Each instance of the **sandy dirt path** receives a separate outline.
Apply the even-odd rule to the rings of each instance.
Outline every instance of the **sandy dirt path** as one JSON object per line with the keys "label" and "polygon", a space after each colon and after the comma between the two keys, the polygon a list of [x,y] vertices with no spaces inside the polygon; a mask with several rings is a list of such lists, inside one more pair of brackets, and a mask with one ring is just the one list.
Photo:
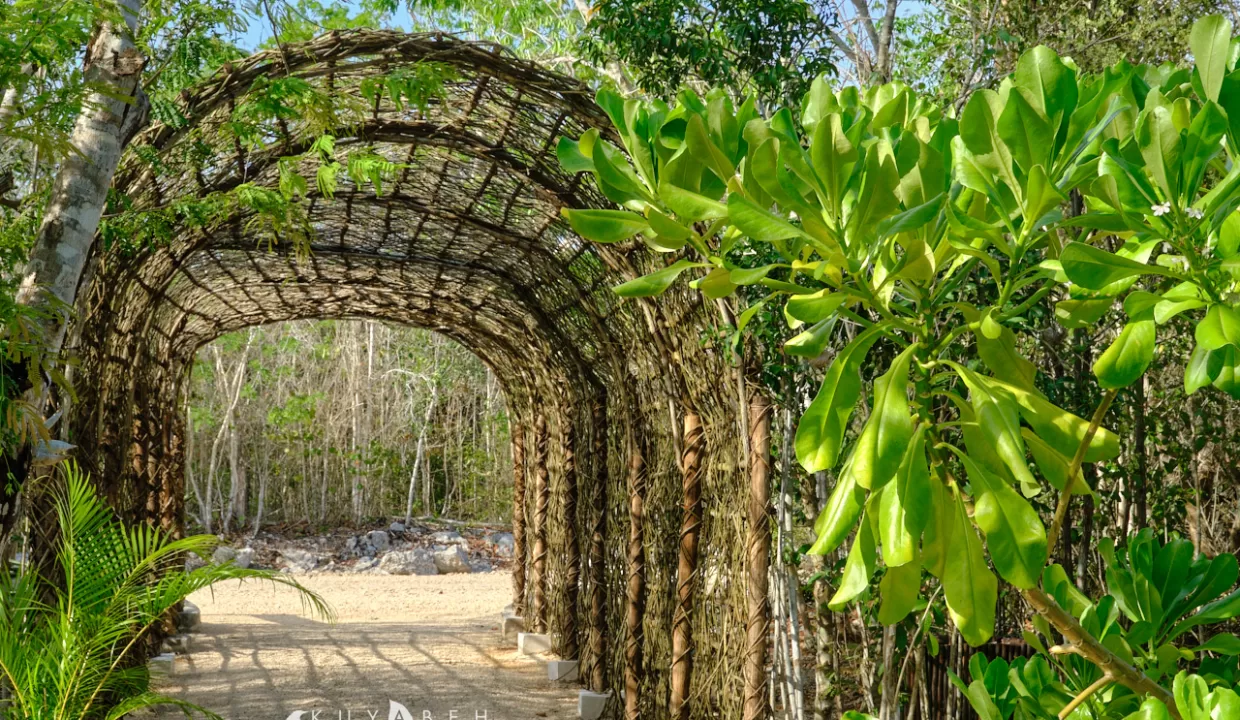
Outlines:
{"label": "sandy dirt path", "polygon": [[[298,596],[290,590],[251,583],[228,583],[190,597],[201,610],[202,622],[193,635],[190,655],[177,657],[174,673],[156,684],[158,690],[214,710],[229,720],[284,720],[297,711],[306,711],[299,720],[389,720],[392,700],[406,706],[414,720],[568,720],[576,717],[576,687],[548,682],[543,663],[517,655],[515,648],[501,647],[497,617],[512,595],[508,573],[438,576],[314,575],[298,578],[329,601],[339,617],[334,625],[315,620],[303,611]],[[160,711],[158,718],[173,718],[179,715]]]}

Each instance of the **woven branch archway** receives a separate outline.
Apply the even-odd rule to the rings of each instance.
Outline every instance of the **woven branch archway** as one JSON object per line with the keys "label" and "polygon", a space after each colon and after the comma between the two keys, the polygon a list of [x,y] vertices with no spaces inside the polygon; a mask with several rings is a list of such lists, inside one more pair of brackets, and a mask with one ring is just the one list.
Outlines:
{"label": "woven branch archway", "polygon": [[[436,329],[475,351],[501,378],[513,419],[519,482],[517,526],[526,530],[518,606],[543,615],[560,652],[580,653],[584,679],[597,688],[628,689],[628,717],[668,718],[670,697],[679,717],[742,717],[741,669],[746,652],[746,515],[750,482],[734,372],[711,338],[717,313],[694,293],[673,291],[659,300],[621,303],[609,287],[650,270],[656,261],[640,246],[595,247],[575,236],[559,218],[560,207],[604,207],[608,202],[558,167],[557,138],[609,126],[586,87],[490,46],[434,35],[352,30],[257,55],[226,67],[180,102],[184,123],[155,125],[137,138],[114,187],[139,212],[245,185],[273,188],[281,181],[280,159],[301,154],[325,131],[336,137],[336,149],[363,148],[402,167],[380,195],[342,176],[330,198],[312,190],[301,203],[305,248],[242,209],[209,226],[173,227],[173,240],[153,246],[97,248],[85,278],[69,344],[80,360],[70,431],[82,460],[124,515],[180,532],[184,521],[182,381],[197,349],[221,334],[247,326],[300,318],[369,318]],[[226,125],[255,89],[274,78],[293,78],[330,92],[334,123],[325,129],[295,116],[266,124],[257,149],[228,139]],[[363,94],[363,83],[426,63],[448,68],[445,90],[419,108]],[[682,527],[694,532],[695,561],[684,571]],[[695,492],[705,501],[687,515],[681,501]],[[685,450],[681,427],[691,415],[697,420]],[[682,478],[681,452],[694,466]],[[673,625],[683,636],[672,655]],[[688,597],[692,613],[676,610]]]}

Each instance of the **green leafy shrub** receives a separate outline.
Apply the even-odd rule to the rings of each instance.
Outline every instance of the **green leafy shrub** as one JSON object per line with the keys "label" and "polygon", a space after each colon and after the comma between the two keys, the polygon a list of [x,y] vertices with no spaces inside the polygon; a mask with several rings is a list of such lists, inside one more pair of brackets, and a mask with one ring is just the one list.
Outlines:
{"label": "green leafy shrub", "polygon": [[[1240,698],[1232,689],[1235,679],[1235,656],[1240,654],[1240,642],[1234,634],[1220,631],[1200,642],[1194,638],[1202,631],[1240,615],[1240,591],[1229,592],[1240,575],[1235,555],[1197,556],[1191,542],[1177,537],[1163,545],[1148,528],[1129,540],[1127,547],[1117,550],[1110,539],[1103,539],[1099,549],[1104,559],[1109,593],[1091,602],[1069,580],[1063,568],[1053,564],[1043,571],[1042,585],[1087,632],[1157,683],[1172,679],[1175,703],[1182,718],[1194,718],[1193,708],[1230,709],[1216,718],[1233,717],[1240,709]],[[1118,720],[1131,716],[1143,720],[1159,717],[1160,706],[1146,705],[1126,687],[1112,685],[1106,671],[1074,653],[1070,646],[1056,644],[1054,631],[1044,619],[1034,618],[1035,632],[1025,632],[1025,641],[1038,652],[1035,657],[1008,662],[976,655],[970,660],[970,684],[951,676],[982,719],[1052,720],[1061,716]],[[1194,668],[1200,675],[1188,675],[1187,668]]]}
{"label": "green leafy shrub", "polygon": [[[712,299],[736,296],[749,304],[736,320],[738,337],[763,306],[779,302],[790,333],[784,353],[810,359],[823,357],[835,335],[846,338],[796,429],[795,454],[806,472],[836,471],[836,484],[817,522],[812,553],[826,554],[852,540],[832,609],[868,596],[882,557],[880,620],[899,623],[920,601],[927,573],[940,582],[951,619],[969,644],[980,645],[993,636],[999,577],[1020,590],[1029,604],[1086,659],[1131,693],[1172,703],[1172,693],[1142,672],[1141,657],[1112,648],[1095,634],[1110,628],[1064,610],[1041,580],[1074,495],[1092,493],[1081,465],[1117,457],[1120,439],[1102,424],[1117,393],[1140,378],[1154,359],[1158,326],[1179,315],[1196,322],[1196,347],[1184,375],[1188,393],[1210,386],[1239,398],[1240,326],[1240,75],[1230,21],[1208,16],[1190,34],[1195,68],[1117,66],[1091,77],[1045,46],[1028,51],[997,89],[973,93],[957,117],[925,101],[901,83],[835,90],[819,77],[795,116],[787,107],[761,118],[752,99],[736,107],[725,92],[681,93],[674,105],[599,93],[624,151],[594,132],[559,142],[560,163],[570,171],[591,173],[601,192],[621,209],[563,211],[574,231],[597,243],[639,242],[676,260],[614,289],[622,298],[660,295],[687,273],[693,287]],[[1038,387],[1038,367],[1019,350],[1032,313],[1049,307],[1067,330],[1095,324],[1119,302],[1129,321],[1092,367],[1102,394],[1089,420],[1052,403]],[[846,432],[863,391],[862,364],[871,353],[888,364],[870,388],[869,415],[851,448],[845,448]],[[774,254],[779,260],[755,266],[750,259]],[[1040,507],[1055,507],[1050,524],[1044,524]]]}
{"label": "green leafy shrub", "polygon": [[86,476],[71,467],[56,492],[55,509],[60,535],[55,554],[56,569],[64,582],[51,584],[32,571],[14,577],[0,572],[0,698],[0,716],[8,720],[82,720],[90,718],[116,719],[142,707],[173,705],[211,717],[218,716],[189,703],[150,691],[148,667],[141,663],[142,640],[190,594],[224,580],[253,578],[299,589],[307,606],[320,616],[331,618],[331,611],[323,599],[276,571],[241,568],[229,563],[185,571],[184,558],[190,552],[209,557],[219,541],[207,534],[174,540],[147,526],[124,527],[101,501]]}

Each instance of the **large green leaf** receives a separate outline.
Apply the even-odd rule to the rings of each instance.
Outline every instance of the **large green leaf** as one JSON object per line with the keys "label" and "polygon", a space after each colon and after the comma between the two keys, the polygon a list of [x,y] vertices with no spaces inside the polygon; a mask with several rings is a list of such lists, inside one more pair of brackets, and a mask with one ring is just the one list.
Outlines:
{"label": "large green leaf", "polygon": [[1047,541],[1046,532],[1036,510],[1007,483],[991,475],[963,453],[959,453],[976,496],[974,519],[986,535],[986,543],[995,566],[1003,578],[1016,587],[1026,589],[1036,586],[1047,559]]}
{"label": "large green leaf", "polygon": [[860,596],[868,590],[871,578],[877,567],[877,556],[875,540],[871,524],[863,515],[852,547],[845,563],[839,588],[827,605],[831,610],[840,611],[850,602]]}
{"label": "large green leaf", "polygon": [[825,555],[832,552],[842,544],[854,527],[863,507],[866,493],[859,487],[853,474],[845,472],[842,473],[826,503],[815,522],[814,529],[817,538],[807,553],[817,555]]}
{"label": "large green leaf", "polygon": [[1197,20],[1192,27],[1189,42],[1202,88],[1207,99],[1217,101],[1224,76],[1227,74],[1227,64],[1230,53],[1232,26],[1231,22],[1221,15],[1210,15]]}
{"label": "large green leaf", "polygon": [[947,605],[951,616],[962,636],[974,648],[984,644],[993,636],[998,589],[997,580],[988,567],[983,552],[981,540],[969,519],[965,506],[958,494],[953,493],[947,511],[951,514],[952,538],[946,547],[945,562],[941,580]]}
{"label": "large green leaf", "polygon": [[704,267],[703,263],[696,263],[686,260],[680,260],[668,267],[624,283],[613,288],[614,293],[622,297],[650,297],[659,295],[666,291],[684,271],[694,267]]}
{"label": "large green leaf", "polygon": [[[1048,444],[1061,454],[1069,458],[1074,457],[1089,428],[1090,422],[1053,404],[1040,394],[1002,381],[996,378],[982,378],[982,382],[1006,391],[1016,402],[1021,416]],[[1116,457],[1120,454],[1119,438],[1116,434],[1100,426],[1091,440],[1084,457],[1085,462],[1098,462]]]}
{"label": "large green leaf", "polygon": [[786,220],[760,207],[736,193],[729,195],[727,204],[729,220],[747,236],[762,243],[774,243],[804,235],[803,231]]}
{"label": "large green leaf", "polygon": [[928,518],[925,526],[922,547],[922,562],[927,571],[936,577],[941,579],[946,571],[949,549],[955,541],[954,532],[956,527],[953,497],[950,490],[942,482],[932,481],[929,487],[931,501],[926,507]]}
{"label": "large green leaf", "polygon": [[1140,378],[1153,360],[1155,347],[1155,324],[1151,311],[1149,319],[1131,320],[1126,324],[1117,338],[1095,362],[1092,369],[1103,389],[1117,389],[1127,387]]}
{"label": "large green leaf", "polygon": [[921,425],[916,431],[912,441],[908,444],[894,481],[887,484],[881,491],[878,520],[880,541],[883,548],[884,561],[890,567],[900,566],[913,561],[917,553],[917,542],[929,518],[930,504],[933,499],[930,485],[931,481],[925,445],[925,426]]}
{"label": "large green leaf", "polygon": [[799,421],[795,439],[795,447],[798,460],[807,472],[816,472],[832,468],[837,462],[847,424],[860,396],[861,386],[860,366],[873,343],[879,338],[884,326],[877,325],[861,333],[837,355],[828,370],[818,393]]}
{"label": "large green leaf", "polygon": [[785,309],[788,315],[797,320],[807,323],[816,323],[831,317],[844,301],[848,299],[848,294],[832,292],[828,288],[812,293],[797,295],[789,298],[785,305]]}
{"label": "large green leaf", "polygon": [[[1026,98],[1025,92],[1019,88],[1014,88],[1009,92],[1007,102],[998,120],[997,128],[999,135],[1010,150],[1013,160],[1027,174],[1031,173],[1035,166],[1044,165],[1048,156],[1054,145],[1055,130],[1051,128],[1047,120],[1030,103]],[[1037,217],[1028,217],[1032,222]]]}
{"label": "large green leaf", "polygon": [[[1035,489],[1039,485],[1028,468],[1020,427],[1018,405],[1010,394],[998,386],[989,384],[982,377],[962,366],[952,363],[953,367],[961,377],[969,389],[969,396],[981,436],[1024,489]],[[970,443],[970,453],[974,449]]]}
{"label": "large green leaf", "polygon": [[727,217],[728,209],[726,205],[715,200],[665,181],[660,184],[659,191],[660,199],[679,217],[694,222],[717,219]]}
{"label": "large green leaf", "polygon": [[1065,246],[1060,257],[1063,269],[1069,280],[1079,286],[1091,290],[1102,290],[1115,281],[1147,274],[1166,275],[1167,271],[1163,268],[1134,261],[1084,243],[1073,242]]}
{"label": "large green leaf", "polygon": [[1164,193],[1164,198],[1178,198],[1180,170],[1183,149],[1179,133],[1172,118],[1172,109],[1166,106],[1148,107],[1142,115],[1137,128],[1137,140],[1147,170]]}
{"label": "large green leaf", "polygon": [[1026,97],[1050,124],[1052,136],[1056,134],[1063,118],[1071,114],[1077,105],[1079,92],[1075,70],[1070,67],[1050,48],[1040,45],[1022,54],[1018,60],[1013,79],[1016,87],[1026,91]]}
{"label": "large green leaf", "polygon": [[1234,308],[1223,304],[1214,304],[1209,309],[1205,317],[1196,326],[1195,335],[1198,345],[1207,350],[1215,350],[1227,345],[1240,346],[1240,312]]}
{"label": "large green leaf", "polygon": [[1171,720],[1171,717],[1164,704],[1155,698],[1147,698],[1144,702],[1139,710],[1127,716],[1124,720]]}
{"label": "large green leaf", "polygon": [[575,232],[589,240],[601,243],[613,243],[625,240],[638,233],[650,230],[650,224],[643,216],[624,210],[581,210],[565,208],[560,211]]}
{"label": "large green leaf", "polygon": [[897,356],[886,373],[874,381],[875,400],[872,410],[853,450],[853,458],[847,471],[854,474],[859,485],[867,489],[878,489],[894,477],[913,434],[913,428],[907,395],[910,359],[917,346],[912,345]]}
{"label": "large green leaf", "polygon": [[[914,609],[921,586],[921,565],[917,562],[910,562],[894,568],[888,562],[888,568],[879,586],[882,599],[878,614],[878,621],[886,626],[900,622]],[[884,558],[886,561],[886,551],[884,547]]]}

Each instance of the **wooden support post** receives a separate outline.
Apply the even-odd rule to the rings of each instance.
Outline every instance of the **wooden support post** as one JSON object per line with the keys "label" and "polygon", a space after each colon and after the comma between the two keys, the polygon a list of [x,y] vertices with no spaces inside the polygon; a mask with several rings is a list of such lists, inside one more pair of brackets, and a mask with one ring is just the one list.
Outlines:
{"label": "wooden support post", "polygon": [[576,432],[575,419],[570,395],[565,389],[561,394],[560,430],[564,485],[561,507],[565,541],[566,563],[564,581],[564,602],[567,608],[559,640],[561,657],[570,660],[580,661],[580,647],[578,634],[579,590],[581,559],[577,528],[578,482],[575,453]]}
{"label": "wooden support post", "polygon": [[534,436],[535,449],[534,453],[535,497],[534,532],[535,536],[532,561],[533,605],[532,627],[535,633],[546,633],[547,598],[546,594],[547,584],[546,565],[547,543],[547,518],[550,500],[550,489],[547,465],[548,439],[546,416],[541,411],[536,415]]}
{"label": "wooden support post", "polygon": [[608,457],[607,415],[605,397],[600,396],[592,406],[593,444],[593,486],[591,490],[593,521],[588,559],[590,584],[589,599],[591,632],[590,643],[592,662],[588,678],[589,686],[597,692],[605,692],[607,663],[606,637],[608,630],[606,626],[605,569],[605,530],[607,509]]}
{"label": "wooden support post", "polygon": [[513,579],[513,611],[517,616],[524,617],[526,608],[526,506],[525,443],[524,426],[518,422],[514,422],[511,427],[511,439],[513,470],[513,518],[514,560],[512,573]]}
{"label": "wooden support post", "polygon": [[642,625],[645,609],[644,504],[646,489],[646,472],[643,455],[631,429],[628,440],[629,452],[628,488],[630,499],[630,525],[627,560],[628,581],[627,586],[625,663],[625,720],[641,720],[640,709],[640,688],[643,671],[644,638]]}
{"label": "wooden support post", "polygon": [[696,412],[687,411],[684,416],[684,432],[681,465],[683,500],[677,587],[678,602],[673,621],[671,689],[670,711],[672,717],[678,720],[688,720],[690,713],[688,699],[692,673],[692,615],[697,575],[698,547],[702,518],[701,491],[701,468],[705,447],[705,440],[700,417]]}
{"label": "wooden support post", "polygon": [[759,392],[753,392],[750,398],[749,415],[749,461],[750,483],[747,536],[746,540],[748,573],[747,590],[747,645],[744,664],[744,691],[743,720],[764,720],[768,713],[766,659],[769,640],[770,610],[768,596],[770,545],[770,529],[768,513],[770,482],[771,402]]}

